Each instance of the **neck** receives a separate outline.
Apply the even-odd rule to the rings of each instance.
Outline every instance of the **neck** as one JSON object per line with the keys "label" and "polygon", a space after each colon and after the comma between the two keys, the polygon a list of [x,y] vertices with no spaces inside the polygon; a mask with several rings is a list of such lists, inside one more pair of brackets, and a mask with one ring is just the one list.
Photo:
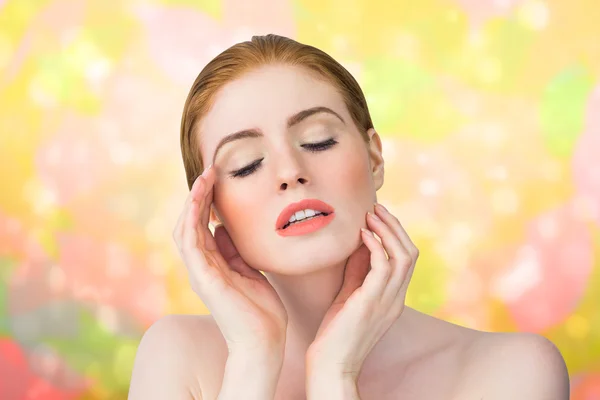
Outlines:
{"label": "neck", "polygon": [[[304,356],[309,346],[313,341],[323,318],[342,286],[345,269],[346,260],[338,264],[325,268],[321,268],[308,274],[298,275],[285,275],[269,272],[264,272],[266,277],[276,290],[282,301],[288,314],[288,323],[286,341],[286,351],[287,367],[300,372],[304,367]],[[423,340],[429,333],[417,327],[431,325],[432,318],[407,306],[400,317],[382,338],[372,351],[365,364],[376,368],[394,363],[400,363],[413,357],[413,354],[419,351],[419,344],[424,345]]]}
{"label": "neck", "polygon": [[286,342],[289,349],[294,353],[300,352],[304,354],[315,337],[321,321],[337,295],[342,285],[345,268],[346,259],[336,265],[324,268],[302,275],[285,275],[269,272],[264,272],[267,278],[279,295],[286,309],[288,316],[288,324]]}

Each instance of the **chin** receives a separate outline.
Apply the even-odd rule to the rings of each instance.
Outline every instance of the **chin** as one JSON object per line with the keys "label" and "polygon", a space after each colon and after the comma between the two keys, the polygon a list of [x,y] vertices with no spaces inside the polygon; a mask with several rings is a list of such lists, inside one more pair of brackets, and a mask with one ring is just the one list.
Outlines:
{"label": "chin", "polygon": [[345,262],[352,253],[359,247],[362,242],[358,234],[356,238],[349,238],[342,236],[337,236],[337,240],[333,242],[327,239],[321,240],[316,244],[297,244],[291,248],[279,249],[265,252],[265,254],[271,254],[270,261],[271,266],[265,266],[264,271],[288,275],[300,275],[313,272]]}

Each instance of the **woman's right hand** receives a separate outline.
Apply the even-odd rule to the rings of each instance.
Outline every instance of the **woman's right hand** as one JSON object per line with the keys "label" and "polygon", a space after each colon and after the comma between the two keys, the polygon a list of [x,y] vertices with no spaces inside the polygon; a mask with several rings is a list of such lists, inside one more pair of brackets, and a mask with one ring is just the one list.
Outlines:
{"label": "woman's right hand", "polygon": [[188,271],[191,287],[208,308],[226,341],[230,352],[263,351],[282,351],[285,344],[287,321],[287,313],[283,304],[275,290],[263,274],[247,264],[240,256],[224,226],[216,226],[214,238],[208,227],[210,209],[213,198],[213,190],[216,174],[213,167],[209,167],[193,184],[180,217],[173,232],[173,236]]}

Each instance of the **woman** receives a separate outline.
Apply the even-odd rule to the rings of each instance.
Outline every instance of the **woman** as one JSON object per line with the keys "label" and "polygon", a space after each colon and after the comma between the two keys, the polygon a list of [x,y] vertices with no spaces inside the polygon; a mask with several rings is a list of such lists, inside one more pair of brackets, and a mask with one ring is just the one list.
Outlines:
{"label": "woman", "polygon": [[[284,37],[267,34],[233,46],[214,58],[197,77],[186,101],[181,126],[181,146],[190,193],[173,234],[188,271],[192,287],[212,313],[205,316],[171,315],[158,320],[144,335],[137,353],[130,389],[130,399],[469,399],[568,399],[569,385],[566,366],[556,347],[542,336],[520,333],[489,333],[468,329],[423,314],[403,304],[419,252],[395,216],[376,204],[376,192],[383,186],[384,174],[381,140],[372,123],[364,96],[354,77],[326,53]],[[213,238],[208,223],[216,226]]]}

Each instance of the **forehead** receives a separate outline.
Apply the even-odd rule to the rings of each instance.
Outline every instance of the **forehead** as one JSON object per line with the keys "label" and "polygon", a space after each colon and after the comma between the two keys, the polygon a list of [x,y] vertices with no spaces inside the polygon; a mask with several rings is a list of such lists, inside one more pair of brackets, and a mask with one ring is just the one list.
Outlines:
{"label": "forehead", "polygon": [[258,128],[268,137],[269,132],[282,131],[285,127],[287,118],[301,110],[317,106],[327,106],[343,116],[347,115],[343,99],[334,86],[302,67],[282,65],[273,65],[260,67],[225,85],[215,96],[212,107],[199,124],[200,140],[203,157],[210,153],[223,136],[243,129]]}

